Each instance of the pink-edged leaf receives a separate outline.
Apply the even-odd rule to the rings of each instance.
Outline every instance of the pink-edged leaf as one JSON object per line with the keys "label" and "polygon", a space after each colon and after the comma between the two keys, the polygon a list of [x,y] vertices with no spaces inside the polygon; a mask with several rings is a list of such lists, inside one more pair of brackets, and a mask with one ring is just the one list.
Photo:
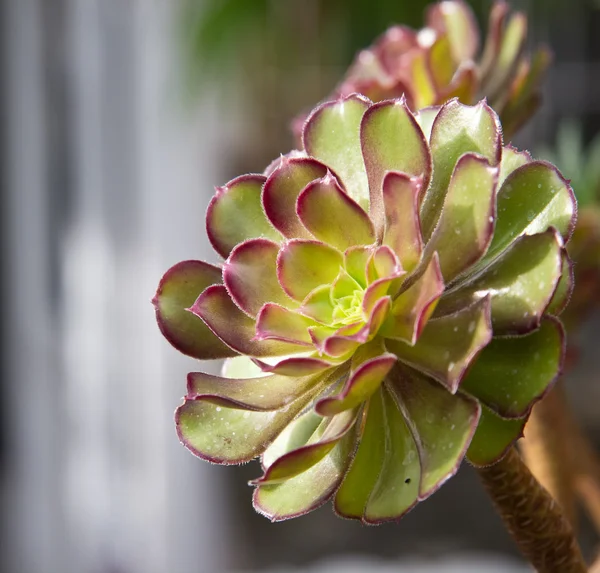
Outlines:
{"label": "pink-edged leaf", "polygon": [[312,342],[308,332],[308,328],[316,326],[316,322],[309,318],[279,305],[271,303],[267,303],[262,307],[257,318],[256,325],[256,333],[255,340],[277,340],[310,346]]}
{"label": "pink-edged leaf", "polygon": [[424,134],[427,141],[429,142],[431,135],[433,124],[438,114],[442,107],[441,105],[431,105],[427,107],[422,108],[415,112],[414,117],[417,122],[421,128]]}
{"label": "pink-edged leaf", "polygon": [[285,409],[270,411],[254,411],[241,409],[238,404],[231,404],[235,407],[227,407],[202,399],[186,399],[175,413],[176,429],[181,442],[195,455],[210,462],[222,464],[239,464],[249,461],[262,453],[274,439],[307,404],[314,397],[310,391],[290,403]]}
{"label": "pink-edged leaf", "polygon": [[469,462],[477,467],[483,467],[491,465],[499,461],[508,451],[523,435],[523,430],[528,418],[503,419],[482,404],[480,420],[466,455]]}
{"label": "pink-edged leaf", "polygon": [[364,512],[363,522],[373,524],[398,519],[415,506],[419,497],[419,486],[421,479],[421,472],[419,452],[412,433],[406,421],[397,404],[384,384],[381,391],[384,403],[384,414],[385,438],[384,451],[389,453],[384,456],[380,472],[376,482],[370,493]]}
{"label": "pink-edged leaf", "polygon": [[333,283],[338,275],[343,264],[343,256],[338,250],[317,241],[297,240],[289,240],[281,249],[277,260],[278,278],[280,283],[285,292],[298,301],[302,301],[311,291],[320,286]]}
{"label": "pink-edged leaf", "polygon": [[428,26],[432,28],[439,34],[446,34],[449,40],[453,59],[457,63],[467,60],[472,60],[477,54],[479,47],[479,36],[478,25],[474,15],[468,4],[461,0],[446,0],[432,5],[428,8],[426,20]]}
{"label": "pink-edged leaf", "polygon": [[[265,169],[262,175],[267,178],[269,178],[275,170],[279,168],[286,162],[290,160],[304,159],[308,158],[306,154],[303,150],[295,149],[285,154],[281,154],[278,158],[274,159]],[[264,186],[263,191],[264,193]]]}
{"label": "pink-edged leaf", "polygon": [[574,281],[574,268],[573,263],[568,255],[566,250],[563,250],[562,255],[561,277],[555,291],[551,301],[546,310],[547,313],[556,316],[560,316],[567,306],[572,296],[575,284]]}
{"label": "pink-edged leaf", "polygon": [[439,264],[437,254],[434,253],[429,263],[420,277],[406,290],[402,292],[393,302],[391,310],[380,331],[381,336],[401,340],[409,344],[414,345],[434,310],[437,302],[444,292],[444,283]]}
{"label": "pink-edged leaf", "polygon": [[255,357],[290,355],[305,352],[306,346],[273,340],[255,341],[255,322],[240,310],[231,299],[225,287],[221,285],[214,285],[206,289],[198,298],[190,309],[192,313],[201,318],[215,335],[231,348],[239,353]]}
{"label": "pink-edged leaf", "polygon": [[494,69],[497,61],[501,46],[505,21],[510,9],[508,4],[504,1],[494,2],[490,11],[488,22],[488,30],[480,61],[481,77],[481,82],[485,83]]}
{"label": "pink-edged leaf", "polygon": [[269,364],[257,359],[253,359],[254,362],[263,372],[283,375],[289,377],[294,377],[305,376],[325,371],[338,363],[331,360],[327,360],[313,356],[300,356],[296,357],[285,358],[273,364]]}
{"label": "pink-edged leaf", "polygon": [[571,236],[576,218],[576,201],[570,184],[554,166],[544,161],[531,161],[514,170],[506,179],[498,192],[497,203],[497,220],[493,239],[485,259],[490,260],[506,249],[520,237],[546,231],[551,227],[557,229],[566,242]]}
{"label": "pink-edged leaf", "polygon": [[355,444],[355,432],[348,432],[334,447],[330,452],[314,465],[302,473],[279,484],[263,485],[256,488],[253,498],[254,508],[261,514],[274,521],[280,521],[303,515],[323,505],[337,489],[347,470]]}
{"label": "pink-edged leaf", "polygon": [[279,457],[269,466],[261,477],[253,481],[253,485],[271,485],[283,482],[308,470],[330,453],[336,445],[354,426],[357,416],[357,410],[348,410],[322,421],[308,440],[306,444],[292,450]]}
{"label": "pink-edged leaf", "polygon": [[481,413],[480,404],[475,400],[462,394],[451,394],[442,386],[433,380],[410,369],[397,367],[392,373],[386,385],[403,411],[417,441],[422,470],[419,491],[419,499],[423,500],[433,493],[458,471],[476,429]]}
{"label": "pink-edged leaf", "polygon": [[386,245],[373,248],[366,266],[367,281],[370,284],[380,279],[397,278],[405,273],[399,259],[393,250]]}
{"label": "pink-edged leaf", "polygon": [[522,54],[524,50],[527,33],[527,18],[523,13],[517,12],[511,16],[504,30],[497,58],[492,71],[484,85],[485,93],[489,94],[490,100],[495,104],[499,103],[504,105],[507,91],[507,86],[517,69]]}
{"label": "pink-edged leaf", "polygon": [[371,104],[370,100],[356,93],[336,101],[331,101],[323,104],[314,110],[307,120],[304,126],[303,139],[305,149],[309,155],[322,162],[333,170],[339,178],[344,188],[351,197],[363,207],[368,206],[368,184],[361,149],[359,133],[359,127],[364,114]]}
{"label": "pink-edged leaf", "polygon": [[525,336],[517,337],[495,338],[481,353],[467,375],[461,387],[504,418],[521,418],[528,414],[534,404],[545,395],[561,372],[564,360],[565,348],[564,331],[559,321],[548,316],[535,331]]}
{"label": "pink-edged leaf", "polygon": [[397,361],[397,357],[389,353],[385,353],[362,362],[357,368],[353,370],[346,384],[340,393],[334,396],[323,398],[316,403],[315,408],[316,412],[324,416],[332,416],[356,407],[365,401],[377,390],[388,373]]}
{"label": "pink-edged leaf", "polygon": [[385,223],[385,213],[383,191],[383,180],[388,171],[404,172],[410,177],[423,177],[423,188],[427,187],[431,171],[431,159],[428,146],[424,134],[403,99],[381,102],[372,106],[365,112],[360,129],[361,144],[369,183],[370,203],[370,214],[375,226],[378,237],[382,237]]}
{"label": "pink-edged leaf", "polygon": [[484,296],[490,296],[492,305],[492,322],[495,334],[505,335],[512,334],[524,334],[537,328],[555,292],[561,276],[563,247],[561,237],[553,228],[543,233],[522,236],[501,256],[471,281],[461,286],[442,300],[437,310],[442,313],[460,307]]}
{"label": "pink-edged leaf", "polygon": [[324,285],[313,290],[309,294],[304,300],[298,310],[298,312],[323,324],[328,325],[333,322],[334,307],[332,301],[331,291],[332,287],[329,285]]}
{"label": "pink-edged leaf", "polygon": [[383,197],[385,213],[385,226],[383,240],[383,244],[389,246],[399,258],[403,268],[410,272],[418,265],[423,249],[423,243],[421,235],[419,208],[419,200],[423,187],[423,180],[419,177],[411,177],[403,173],[391,171],[383,178]]}
{"label": "pink-edged leaf", "polygon": [[323,381],[324,374],[312,374],[292,378],[286,375],[272,374],[257,377],[240,379],[236,378],[229,378],[202,373],[188,373],[187,384],[187,399],[192,400],[199,399],[228,408],[256,411],[268,411],[282,409]]}
{"label": "pink-edged leaf", "polygon": [[288,238],[311,238],[309,234],[299,220],[296,211],[296,203],[298,196],[307,185],[316,179],[324,177],[328,172],[327,167],[315,159],[303,157],[304,158],[282,158],[265,183],[262,194],[262,201],[266,214],[273,226]]}
{"label": "pink-edged leaf", "polygon": [[499,119],[495,112],[483,100],[474,106],[463,105],[456,100],[451,100],[442,107],[433,124],[430,143],[433,162],[433,175],[431,184],[424,198],[421,210],[423,237],[429,239],[439,219],[452,174],[459,159],[464,153],[476,153],[487,159],[494,168],[500,162],[502,147],[502,134]]}
{"label": "pink-edged leaf", "polygon": [[447,284],[480,259],[485,253],[493,237],[496,203],[496,183],[499,169],[491,166],[485,158],[475,154],[468,153],[461,156],[457,163],[451,178],[439,221],[427,246],[427,253],[437,252],[443,277]]}
{"label": "pink-edged leaf", "polygon": [[512,172],[526,164],[534,161],[529,152],[525,151],[520,151],[511,145],[503,147],[502,154],[502,158],[500,164],[500,169],[498,181],[498,188],[499,190],[506,179]]}
{"label": "pink-edged leaf", "polygon": [[277,277],[277,258],[280,247],[275,243],[266,239],[251,239],[236,246],[223,266],[223,281],[230,295],[234,301],[241,309],[252,317],[256,316],[265,303],[272,302],[289,307],[297,306],[297,303],[288,297],[279,284]]}
{"label": "pink-edged leaf", "polygon": [[357,245],[369,245],[375,241],[373,225],[366,212],[348,195],[340,187],[335,177],[328,172],[327,175],[308,184],[298,197],[296,208],[297,214],[304,227],[316,238],[343,251],[348,248]]}
{"label": "pink-edged leaf", "polygon": [[214,359],[232,356],[237,354],[210,331],[203,321],[187,310],[194,302],[206,287],[222,282],[220,268],[201,261],[189,260],[178,263],[169,269],[161,279],[156,293],[152,301],[155,307],[157,323],[163,335],[177,350],[189,356],[200,359]]}
{"label": "pink-edged leaf", "polygon": [[216,193],[208,207],[206,217],[206,224],[208,237],[213,247],[223,258],[227,258],[232,249],[238,244],[248,239],[261,237],[280,242],[281,236],[269,222],[263,210],[261,200],[262,187],[266,179],[263,175],[243,175],[216,189]]}
{"label": "pink-edged leaf", "polygon": [[492,337],[491,314],[491,304],[488,296],[453,314],[429,320],[419,338],[414,346],[391,339],[385,339],[388,351],[395,353],[401,361],[441,382],[452,394],[456,392],[469,367],[478,354],[490,341]]}

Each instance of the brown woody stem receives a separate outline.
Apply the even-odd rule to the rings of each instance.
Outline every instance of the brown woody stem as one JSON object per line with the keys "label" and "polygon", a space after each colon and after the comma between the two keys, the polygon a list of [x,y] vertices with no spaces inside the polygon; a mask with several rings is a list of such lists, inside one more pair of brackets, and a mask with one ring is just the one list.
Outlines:
{"label": "brown woody stem", "polygon": [[539,573],[587,573],[587,568],[569,522],[551,496],[535,479],[515,449],[513,447],[503,459],[493,466],[478,468],[479,474],[507,528],[520,550]]}

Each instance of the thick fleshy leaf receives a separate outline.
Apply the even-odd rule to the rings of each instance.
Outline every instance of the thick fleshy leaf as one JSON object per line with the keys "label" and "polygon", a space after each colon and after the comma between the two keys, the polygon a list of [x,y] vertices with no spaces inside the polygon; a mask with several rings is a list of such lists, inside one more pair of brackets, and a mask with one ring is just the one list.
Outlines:
{"label": "thick fleshy leaf", "polygon": [[564,333],[559,321],[549,317],[542,321],[540,328],[528,335],[514,338],[494,338],[486,348],[482,351],[462,383],[461,389],[473,395],[504,418],[520,418],[526,415],[536,401],[542,398],[560,373],[564,357]]}
{"label": "thick fleshy leaf", "polygon": [[343,251],[348,248],[357,245],[369,245],[375,241],[374,228],[368,215],[353,199],[342,190],[334,176],[329,173],[324,177],[309,183],[299,195],[296,208],[298,216],[303,225],[316,238]]}
{"label": "thick fleshy leaf", "polygon": [[257,318],[256,325],[256,333],[255,340],[279,340],[298,344],[311,345],[312,341],[307,328],[317,326],[316,322],[309,318],[279,305],[271,303],[267,303],[262,307]]}
{"label": "thick fleshy leaf", "polygon": [[451,394],[441,385],[427,377],[405,368],[397,368],[391,374],[387,386],[404,412],[416,438],[419,450],[422,471],[418,497],[423,500],[430,495],[457,472],[474,433],[480,416],[480,406],[476,400],[461,394]]}
{"label": "thick fleshy leaf", "polygon": [[456,392],[468,368],[475,357],[491,341],[492,333],[490,317],[490,301],[487,297],[453,314],[430,320],[414,346],[396,340],[386,339],[386,345],[389,351],[395,353],[401,360],[444,384],[452,394]]}
{"label": "thick fleshy leaf", "polygon": [[186,399],[176,412],[175,417],[177,432],[182,443],[194,454],[211,462],[223,464],[237,464],[246,462],[261,454],[271,442],[308,403],[313,395],[306,393],[284,409],[273,411],[252,411],[218,405],[202,399]]}
{"label": "thick fleshy leaf", "polygon": [[421,233],[419,211],[419,200],[423,187],[423,181],[421,177],[411,177],[406,174],[393,171],[389,171],[383,179],[383,198],[385,214],[385,223],[383,239],[383,244],[389,246],[399,258],[404,269],[409,272],[415,269],[420,260],[423,248]]}
{"label": "thick fleshy leaf", "polygon": [[447,35],[441,34],[436,39],[426,53],[428,67],[437,92],[444,90],[449,85],[456,70],[456,65],[452,57],[450,41]]}
{"label": "thick fleshy leaf", "polygon": [[555,291],[552,299],[546,310],[547,313],[558,317],[566,308],[571,298],[575,284],[574,283],[574,272],[573,263],[568,255],[566,250],[563,250],[562,255],[561,277]]}
{"label": "thick fleshy leaf", "polygon": [[492,305],[492,322],[495,334],[523,334],[537,328],[541,318],[552,298],[561,275],[562,257],[562,240],[555,230],[552,229],[543,233],[521,236],[511,248],[494,262],[474,281],[461,287],[443,299],[439,311],[463,306],[467,301],[491,295]]}
{"label": "thick fleshy leaf", "polygon": [[285,358],[278,361],[272,364],[256,359],[252,359],[254,362],[263,373],[271,373],[278,374],[290,377],[297,377],[309,375],[327,370],[338,363],[332,359],[327,360],[314,355],[308,356],[300,356]]}
{"label": "thick fleshy leaf", "polygon": [[267,178],[260,175],[243,175],[216,189],[216,193],[208,207],[206,217],[207,234],[212,245],[223,258],[227,258],[231,250],[238,244],[248,239],[261,237],[280,242],[281,236],[269,222],[264,212],[261,201],[262,186]]}
{"label": "thick fleshy leaf", "polygon": [[309,183],[326,175],[328,170],[323,164],[312,158],[282,158],[279,165],[268,178],[264,186],[262,194],[262,201],[265,212],[273,226],[288,238],[310,238],[310,234],[300,222],[296,213],[296,202],[299,194]]}
{"label": "thick fleshy leaf", "polygon": [[201,398],[206,401],[229,408],[235,408],[237,404],[243,410],[265,411],[276,410],[283,408],[312,388],[322,380],[323,376],[313,375],[294,378],[275,374],[244,379],[228,378],[198,372],[188,373],[187,385],[188,389],[187,399],[194,399]]}
{"label": "thick fleshy leaf", "polygon": [[478,426],[467,452],[467,458],[470,463],[477,467],[492,465],[501,459],[517,440],[523,436],[523,431],[527,418],[515,419],[505,419],[498,416],[491,410],[482,405],[481,415]]}
{"label": "thick fleshy leaf", "polygon": [[223,281],[230,295],[236,304],[245,312],[254,318],[265,303],[271,302],[290,307],[297,306],[297,303],[288,297],[279,284],[277,277],[277,259],[279,248],[277,244],[269,240],[263,239],[251,239],[236,246],[223,266]]}
{"label": "thick fleshy leaf", "polygon": [[505,2],[495,2],[491,8],[488,20],[488,28],[484,46],[480,60],[481,82],[485,83],[494,70],[500,50],[502,41],[505,21],[509,11],[509,5]]}
{"label": "thick fleshy leaf", "polygon": [[259,486],[255,491],[253,499],[253,504],[256,510],[273,521],[279,521],[303,515],[323,505],[337,489],[346,472],[354,446],[354,432],[350,432],[340,440],[330,453],[308,470],[280,484]]}
{"label": "thick fleshy leaf", "polygon": [[228,347],[211,332],[204,322],[188,310],[203,290],[209,286],[221,283],[221,269],[201,261],[190,260],[178,263],[169,269],[161,279],[156,293],[152,301],[155,307],[157,323],[163,335],[176,349],[185,354],[200,359],[214,359],[233,356],[237,353]]}
{"label": "thick fleshy leaf", "polygon": [[447,284],[482,257],[490,244],[494,230],[496,195],[496,181],[499,169],[490,166],[489,162],[483,157],[470,153],[462,156],[457,163],[451,179],[439,221],[427,246],[427,253],[437,252],[443,277]]}
{"label": "thick fleshy leaf", "polygon": [[255,357],[290,355],[305,352],[307,347],[274,340],[259,341],[254,339],[255,335],[255,322],[240,310],[232,301],[225,287],[221,285],[216,285],[207,288],[200,296],[190,309],[192,313],[200,317],[215,335],[231,348],[242,354]]}
{"label": "thick fleshy leaf", "polygon": [[500,164],[500,171],[498,181],[498,188],[500,188],[506,179],[512,172],[526,164],[534,161],[528,151],[520,151],[510,145],[504,147],[502,151],[502,158]]}
{"label": "thick fleshy leaf", "polygon": [[254,378],[267,375],[252,361],[254,360],[247,356],[237,356],[224,360],[221,370],[221,374],[223,377],[240,379],[249,378]]}
{"label": "thick fleshy leaf", "polygon": [[302,314],[315,320],[325,325],[332,324],[333,320],[334,306],[332,302],[331,289],[331,285],[324,285],[313,290],[309,294],[304,300],[298,311]]}
{"label": "thick fleshy leaf", "polygon": [[418,500],[421,471],[419,453],[413,435],[396,403],[384,385],[381,392],[384,400],[385,451],[393,454],[384,456],[381,471],[369,497],[365,510],[363,520],[368,523],[377,523],[393,519],[397,519],[414,507]]}
{"label": "thick fleshy leaf", "polygon": [[492,166],[496,166],[500,160],[502,139],[499,119],[493,110],[483,101],[473,106],[466,106],[453,99],[442,107],[433,124],[431,136],[431,151],[433,159],[433,175],[432,182],[424,198],[421,212],[423,236],[426,240],[430,237],[439,218],[452,173],[459,158],[466,153],[477,153],[489,161]]}
{"label": "thick fleshy leaf", "polygon": [[441,34],[446,34],[449,40],[453,58],[455,62],[460,62],[473,59],[477,53],[479,46],[479,39],[478,26],[473,13],[467,3],[459,0],[439,2],[430,6],[427,12],[427,25]]}
{"label": "thick fleshy leaf", "polygon": [[348,410],[328,419],[323,420],[305,444],[288,452],[274,460],[262,476],[253,482],[255,485],[276,484],[299,475],[309,469],[324,458],[353,427],[356,421],[357,411]]}
{"label": "thick fleshy leaf", "polygon": [[489,260],[504,250],[520,236],[544,232],[552,227],[558,230],[566,241],[569,238],[575,222],[576,205],[572,189],[568,183],[554,166],[542,161],[534,161],[526,164],[512,172],[506,179],[498,193],[497,202],[497,218],[493,241],[484,260]]}
{"label": "thick fleshy leaf", "polygon": [[346,475],[336,495],[334,508],[337,513],[343,517],[362,519],[372,492],[376,486],[385,458],[389,455],[386,449],[386,429],[382,389],[380,388],[371,398],[363,412],[364,419],[358,421],[358,428],[364,428],[360,437],[356,454]]}
{"label": "thick fleshy leaf", "polygon": [[337,395],[320,399],[315,406],[316,412],[323,416],[331,416],[355,408],[369,398],[378,388],[397,360],[396,356],[388,352],[365,361],[356,369],[352,373],[342,391]]}
{"label": "thick fleshy leaf", "polygon": [[437,302],[444,291],[444,283],[436,253],[434,253],[429,263],[420,277],[406,290],[399,295],[393,302],[391,311],[383,325],[380,333],[382,337],[402,340],[410,345],[414,345],[434,310]]}
{"label": "thick fleshy leaf", "polygon": [[433,125],[434,122],[441,109],[441,106],[436,105],[434,106],[429,106],[418,110],[414,115],[415,119],[420,126],[424,134],[427,141],[429,142]]}
{"label": "thick fleshy leaf", "polygon": [[323,104],[310,115],[305,124],[303,134],[304,147],[308,154],[332,168],[350,196],[364,208],[368,206],[368,184],[360,145],[359,129],[363,115],[370,105],[370,101],[362,95],[353,94],[340,100]]}
{"label": "thick fleshy leaf", "polygon": [[382,237],[385,223],[385,213],[383,193],[383,180],[388,171],[403,172],[410,176],[423,178],[423,188],[427,187],[431,171],[431,159],[425,136],[403,99],[374,104],[365,112],[361,125],[361,144],[369,183],[370,197],[370,215],[375,224],[378,237]]}
{"label": "thick fleshy leaf", "polygon": [[347,272],[362,288],[366,288],[368,284],[366,270],[368,261],[373,251],[373,247],[357,246],[346,250],[344,254],[344,266]]}
{"label": "thick fleshy leaf", "polygon": [[360,323],[354,323],[341,328],[330,335],[325,336],[320,340],[317,338],[318,334],[315,329],[311,329],[313,336],[313,342],[321,352],[333,357],[341,357],[353,350],[359,345],[368,342],[377,334],[387,315],[391,306],[391,297],[387,296],[378,300],[375,304],[368,319],[364,324]]}
{"label": "thick fleshy leaf", "polygon": [[[517,68],[525,43],[527,32],[527,19],[523,13],[515,13],[510,18],[504,31],[497,59],[494,64],[494,68],[489,80],[485,87],[486,93],[490,94],[491,101],[495,102],[496,98],[501,97],[507,86],[509,78],[513,75]],[[502,99],[500,103],[504,103]]]}
{"label": "thick fleshy leaf", "polygon": [[387,244],[373,249],[366,265],[367,280],[370,286],[379,279],[396,278],[404,273],[399,259],[393,250]]}
{"label": "thick fleshy leaf", "polygon": [[422,50],[415,53],[410,62],[411,81],[412,93],[412,104],[415,109],[423,108],[432,104],[437,103],[436,88],[431,72],[426,50]]}
{"label": "thick fleshy leaf", "polygon": [[301,301],[314,289],[320,286],[333,283],[338,275],[343,264],[343,255],[337,250],[317,241],[295,240],[290,240],[281,248],[277,263],[279,281],[284,290],[294,299]]}

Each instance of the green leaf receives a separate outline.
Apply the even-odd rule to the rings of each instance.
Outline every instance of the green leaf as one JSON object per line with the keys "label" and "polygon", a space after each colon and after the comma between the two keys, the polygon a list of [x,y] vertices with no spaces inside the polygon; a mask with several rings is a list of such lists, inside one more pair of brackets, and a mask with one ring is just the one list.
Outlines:
{"label": "green leaf", "polygon": [[382,387],[382,394],[384,403],[385,427],[385,451],[389,453],[384,458],[380,474],[368,500],[363,519],[366,523],[379,523],[386,520],[397,519],[414,507],[418,500],[421,477],[420,457],[414,438],[405,420],[396,403],[388,390]]}
{"label": "green leaf", "polygon": [[310,115],[305,124],[303,134],[304,147],[307,153],[332,169],[339,178],[348,194],[364,208],[368,206],[369,197],[367,177],[362,156],[359,132],[361,121],[366,110],[370,106],[370,101],[362,96],[354,94],[340,100],[326,103],[319,107]]}
{"label": "green leaf", "polygon": [[152,302],[155,308],[158,325],[163,335],[176,349],[185,354],[200,359],[214,359],[234,356],[238,353],[228,347],[212,333],[203,321],[188,310],[207,286],[222,283],[221,269],[201,261],[188,260],[178,263],[169,269],[162,278]]}
{"label": "green leaf", "polygon": [[231,181],[224,186],[216,189],[216,193],[207,208],[206,221],[208,238],[215,249],[223,258],[227,258],[231,250],[238,244],[248,239],[260,237],[280,242],[282,237],[273,227],[268,220],[264,212],[261,201],[262,186],[266,179],[260,175],[243,175]]}
{"label": "green leaf", "polygon": [[456,164],[461,156],[466,153],[477,153],[489,161],[492,166],[497,166],[501,156],[501,130],[499,120],[494,111],[483,101],[474,106],[466,106],[454,99],[442,107],[433,124],[430,143],[433,162],[433,176],[431,184],[425,196],[421,210],[423,237],[428,240],[432,233],[441,213],[449,183]]}
{"label": "green leaf", "polygon": [[315,238],[343,251],[350,247],[358,245],[368,245],[375,242],[375,238],[373,224],[365,211],[341,189],[336,179],[330,173],[323,178],[316,180],[308,184],[298,197],[296,209],[300,220]]}
{"label": "green leaf", "polygon": [[410,369],[399,368],[393,371],[387,386],[404,412],[416,438],[420,455],[422,472],[419,490],[419,499],[424,499],[434,492],[457,472],[472,438],[480,416],[480,406],[475,400],[462,394],[452,394],[440,384]]}
{"label": "green leaf", "polygon": [[525,164],[511,173],[504,182],[498,193],[497,204],[497,219],[494,237],[484,261],[489,261],[505,250],[519,237],[543,232],[554,226],[566,241],[570,237],[574,223],[576,207],[571,187],[556,168],[547,162],[534,161]]}
{"label": "green leaf", "polygon": [[410,176],[423,178],[423,188],[427,187],[431,172],[431,159],[427,143],[419,125],[403,100],[389,100],[372,105],[365,113],[361,124],[360,135],[363,155],[368,177],[370,194],[370,214],[375,223],[378,236],[382,236],[385,217],[383,199],[383,180],[388,171],[402,172]]}
{"label": "green leaf", "polygon": [[485,253],[492,239],[495,215],[497,168],[492,167],[486,159],[475,154],[467,153],[460,158],[453,172],[439,221],[426,249],[427,253],[437,252],[444,281],[448,283],[480,259]]}
{"label": "green leaf", "polygon": [[441,382],[450,392],[455,393],[469,366],[478,353],[488,344],[492,336],[490,320],[490,298],[483,298],[470,306],[462,309],[456,313],[429,320],[414,347],[397,340],[385,339],[388,351],[395,353],[401,361]]}
{"label": "green leaf", "polygon": [[501,459],[519,438],[523,436],[523,431],[527,418],[518,419],[503,419],[486,407],[482,405],[481,417],[478,426],[467,453],[467,460],[477,467],[492,465]]}
{"label": "green leaf", "polygon": [[495,334],[523,334],[537,328],[544,313],[553,296],[561,275],[562,259],[562,241],[559,235],[552,229],[543,233],[522,236],[500,257],[479,276],[471,282],[459,287],[453,292],[442,298],[437,311],[445,311],[449,308],[459,308],[471,300],[477,300],[485,296],[490,296],[492,303],[492,323]]}
{"label": "green leaf", "polygon": [[480,354],[460,387],[473,395],[486,405],[504,418],[521,418],[527,414],[535,402],[543,397],[560,372],[564,357],[564,333],[559,320],[547,318],[541,322],[540,328],[529,335],[512,338],[495,338]]}
{"label": "green leaf", "polygon": [[366,408],[363,412],[367,422],[358,420],[359,428],[364,423],[364,429],[359,441],[358,449],[349,469],[336,495],[335,502],[335,511],[343,517],[362,519],[365,513],[370,496],[377,483],[385,459],[388,454],[386,450],[386,428],[384,414],[383,393],[380,388],[370,399]]}

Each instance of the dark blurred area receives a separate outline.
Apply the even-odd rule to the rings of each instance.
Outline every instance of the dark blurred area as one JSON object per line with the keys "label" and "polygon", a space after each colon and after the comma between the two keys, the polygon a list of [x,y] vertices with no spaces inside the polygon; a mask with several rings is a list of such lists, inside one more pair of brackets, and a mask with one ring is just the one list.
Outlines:
{"label": "dark blurred area", "polygon": [[[172,349],[159,335],[150,301],[162,272],[175,262],[189,258],[216,260],[204,235],[204,212],[215,187],[241,172],[261,172],[270,161],[294,146],[289,120],[326,97],[338,81],[357,50],[369,44],[392,23],[423,24],[424,0],[77,0],[0,0],[0,78],[1,272],[0,499],[1,529],[0,570],[12,573],[189,573],[305,567],[311,570],[480,571],[523,571],[523,564],[471,468],[466,466],[442,489],[397,524],[369,528],[334,517],[329,505],[303,518],[275,525],[253,512],[248,481],[259,474],[257,465],[223,469],[195,459],[177,443],[172,413],[185,391],[185,373],[199,367]],[[550,44],[556,58],[545,85],[543,107],[514,143],[534,151],[556,147],[560,124],[569,119],[579,126],[583,151],[600,130],[600,4],[591,0],[514,0],[513,7],[528,13],[530,44]],[[576,336],[579,361],[567,377],[569,399],[586,430],[600,446],[600,359],[595,351],[600,330],[599,313],[592,313]],[[586,555],[594,553],[594,532],[586,521],[579,532]],[[485,23],[491,1],[471,0],[480,23]],[[346,565],[336,570],[332,562],[340,557]]]}

